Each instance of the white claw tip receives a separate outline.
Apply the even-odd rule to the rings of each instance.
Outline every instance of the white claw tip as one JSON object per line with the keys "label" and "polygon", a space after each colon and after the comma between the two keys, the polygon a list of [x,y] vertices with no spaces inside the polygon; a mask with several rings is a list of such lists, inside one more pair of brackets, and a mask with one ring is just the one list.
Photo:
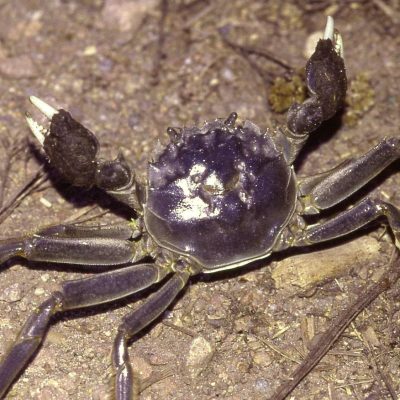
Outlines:
{"label": "white claw tip", "polygon": [[333,17],[329,16],[328,16],[323,38],[324,39],[331,39],[333,42],[334,36],[334,21]]}
{"label": "white claw tip", "polygon": [[26,120],[31,131],[40,143],[43,146],[45,138],[45,129],[40,125],[28,114],[26,114]]}
{"label": "white claw tip", "polygon": [[323,38],[324,40],[329,39],[331,40],[338,55],[344,58],[344,53],[343,42],[342,38],[340,34],[334,27],[334,21],[333,17],[329,16],[328,16]]}
{"label": "white claw tip", "polygon": [[51,120],[52,118],[58,111],[54,108],[39,98],[35,96],[30,96],[29,99],[31,103],[49,119]]}

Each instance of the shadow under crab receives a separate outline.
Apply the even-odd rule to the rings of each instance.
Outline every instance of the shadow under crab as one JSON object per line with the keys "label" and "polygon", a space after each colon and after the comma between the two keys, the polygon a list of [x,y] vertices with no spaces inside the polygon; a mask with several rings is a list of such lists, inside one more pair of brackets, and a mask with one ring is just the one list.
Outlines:
{"label": "shadow under crab", "polygon": [[[125,317],[115,339],[112,358],[115,371],[115,397],[120,400],[139,397],[140,386],[129,363],[127,348],[128,340],[155,319],[167,308],[193,275],[238,267],[282,249],[325,241],[351,232],[383,214],[387,217],[397,240],[399,229],[399,211],[391,204],[372,199],[366,199],[330,220],[309,226],[305,225],[302,215],[313,214],[339,203],[366,183],[400,155],[398,139],[386,139],[360,158],[348,161],[329,171],[302,180],[296,177],[292,164],[309,135],[325,120],[331,118],[343,104],[346,90],[346,79],[340,36],[334,32],[333,19],[328,19],[326,32],[306,66],[307,82],[311,97],[302,104],[295,104],[289,109],[287,126],[264,133],[251,121],[237,126],[235,112],[226,121],[217,120],[200,127],[170,130],[171,142],[150,162],[147,185],[140,185],[126,160],[122,156],[111,162],[96,158],[99,145],[94,135],[76,121],[64,110],[56,110],[33,96],[31,102],[51,120],[48,132],[28,116],[30,127],[41,143],[52,165],[73,185],[88,187],[94,185],[138,212],[138,233],[128,225],[107,227],[83,227],[62,225],[46,228],[24,237],[2,241],[0,245],[0,259],[4,261],[15,256],[21,256],[29,260],[86,265],[128,265],[123,268],[83,279],[65,282],[29,318],[18,337],[16,343],[0,364],[0,395],[4,395],[41,343],[52,315],[58,312],[104,303],[129,295],[165,279],[165,283],[142,306]],[[133,264],[148,256],[154,258],[154,263]]]}

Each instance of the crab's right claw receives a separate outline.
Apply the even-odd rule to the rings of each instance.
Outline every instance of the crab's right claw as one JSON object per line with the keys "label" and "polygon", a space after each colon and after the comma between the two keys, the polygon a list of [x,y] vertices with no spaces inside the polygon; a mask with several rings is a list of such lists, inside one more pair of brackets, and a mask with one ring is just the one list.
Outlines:
{"label": "crab's right claw", "polygon": [[343,55],[343,42],[341,36],[334,28],[333,17],[328,17],[327,23],[323,39],[320,39],[313,54],[308,61],[306,67],[306,80],[309,92],[311,97],[302,104],[295,104],[288,110],[288,127],[294,133],[300,135],[306,135],[318,128],[324,120],[331,118],[344,104],[347,87],[347,81]]}

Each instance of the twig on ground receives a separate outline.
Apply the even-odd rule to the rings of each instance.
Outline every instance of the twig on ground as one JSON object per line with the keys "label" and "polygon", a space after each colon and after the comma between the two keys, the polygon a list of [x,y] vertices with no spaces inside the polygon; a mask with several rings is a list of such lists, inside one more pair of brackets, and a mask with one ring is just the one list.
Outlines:
{"label": "twig on ground", "polygon": [[36,173],[25,182],[10,198],[0,209],[0,224],[4,222],[26,197],[37,191],[42,184],[48,179],[43,169],[39,169]]}
{"label": "twig on ground", "polygon": [[373,4],[379,8],[392,22],[392,23],[396,24],[396,25],[400,23],[400,15],[398,11],[397,11],[381,0],[372,0]]}
{"label": "twig on ground", "polygon": [[147,378],[141,381],[140,386],[140,392],[144,391],[144,390],[158,382],[167,378],[173,375],[173,369],[169,366],[163,369],[164,370],[154,372]]}
{"label": "twig on ground", "polygon": [[151,75],[152,79],[152,84],[156,86],[159,82],[159,78],[161,70],[163,60],[165,56],[164,50],[165,38],[166,37],[165,30],[165,26],[166,18],[168,14],[169,7],[168,0],[161,0],[161,15],[160,19],[158,37],[156,54],[155,56],[152,73]]}
{"label": "twig on ground", "polygon": [[94,218],[91,216],[84,219],[81,218],[85,216],[98,207],[97,203],[96,205],[91,205],[80,209],[75,212],[64,220],[63,223],[68,224],[75,224],[80,223],[89,219],[90,219]]}
{"label": "twig on ground", "polygon": [[221,37],[228,46],[242,55],[251,65],[253,67],[252,61],[247,57],[252,54],[266,59],[283,68],[289,72],[293,71],[292,67],[289,63],[282,59],[277,57],[264,49],[262,49],[255,47],[249,47],[240,45],[234,42],[229,38],[225,28],[220,28],[219,33]]}
{"label": "twig on ground", "polygon": [[392,400],[398,400],[398,396],[396,394],[392,381],[391,377],[387,374],[385,370],[382,366],[378,361],[376,355],[373,345],[368,339],[369,338],[365,337],[364,338],[363,342],[366,347],[368,351],[367,356],[370,364],[371,364],[377,380],[383,382],[384,385]]}
{"label": "twig on ground", "polygon": [[191,337],[195,337],[199,335],[195,332],[187,328],[176,325],[169,321],[164,320],[164,321],[161,322],[165,325],[182,333]]}
{"label": "twig on ground", "polygon": [[7,139],[3,139],[2,144],[4,148],[4,153],[6,154],[3,168],[1,172],[0,179],[1,184],[0,185],[0,208],[3,204],[5,191],[9,177],[10,170],[12,165],[12,162],[17,154],[19,154],[27,145],[21,141],[15,142],[10,144]]}
{"label": "twig on ground", "polygon": [[393,286],[400,278],[400,259],[396,250],[390,262],[388,271],[386,271],[378,282],[368,289],[360,294],[354,303],[347,308],[340,316],[336,318],[328,329],[322,334],[320,338],[313,346],[304,361],[298,367],[291,376],[290,380],[281,385],[270,398],[270,400],[284,400],[314,368],[326,354],[332,346],[339,338],[344,331],[357,316],[362,311],[381,294]]}

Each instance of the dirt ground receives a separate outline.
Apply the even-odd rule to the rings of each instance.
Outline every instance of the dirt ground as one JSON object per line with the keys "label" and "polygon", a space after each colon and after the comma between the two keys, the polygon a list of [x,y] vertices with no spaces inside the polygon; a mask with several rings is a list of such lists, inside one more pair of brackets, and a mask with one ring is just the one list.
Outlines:
{"label": "dirt ground", "polygon": [[[146,171],[146,161],[159,140],[167,142],[166,128],[196,124],[237,111],[241,120],[250,119],[265,129],[275,120],[284,123],[285,115],[273,112],[267,98],[275,78],[288,76],[306,63],[306,44],[324,27],[326,15],[333,15],[344,39],[347,70],[350,83],[362,75],[366,81],[361,100],[369,98],[355,119],[338,118],[310,139],[296,166],[300,174],[306,175],[331,168],[343,160],[365,152],[385,136],[398,135],[400,123],[400,7],[398,1],[327,1],[169,0],[86,0],[78,1],[0,0],[0,160],[2,237],[11,237],[44,225],[93,217],[92,223],[98,223],[97,215],[110,210],[102,219],[111,222],[123,217],[116,206],[95,190],[86,191],[70,187],[54,173],[20,203],[6,219],[4,210],[17,191],[45,164],[30,135],[23,117],[26,110],[33,110],[26,99],[33,93],[54,105],[64,107],[97,134],[105,157],[115,157],[120,148],[140,174]],[[287,252],[238,271],[195,278],[169,311],[131,345],[130,355],[148,385],[142,394],[142,399],[267,399],[304,357],[311,343],[354,299],[383,274],[394,244],[385,226],[377,225],[355,236],[357,242],[346,241],[304,251]],[[137,305],[131,300],[69,313],[56,318],[41,349],[7,395],[8,399],[110,399],[110,349],[120,318]],[[291,399],[396,399],[400,397],[400,288],[398,283],[361,313],[318,366],[291,395]],[[71,268],[14,261],[3,264],[0,282],[0,354],[10,346],[30,312],[52,292],[60,281],[90,274]],[[371,192],[400,205],[398,162],[352,198],[352,202]],[[322,269],[333,266],[334,274],[322,282],[312,282],[305,291],[291,277],[273,275],[278,267],[295,265]],[[139,304],[144,295],[133,298]]]}

